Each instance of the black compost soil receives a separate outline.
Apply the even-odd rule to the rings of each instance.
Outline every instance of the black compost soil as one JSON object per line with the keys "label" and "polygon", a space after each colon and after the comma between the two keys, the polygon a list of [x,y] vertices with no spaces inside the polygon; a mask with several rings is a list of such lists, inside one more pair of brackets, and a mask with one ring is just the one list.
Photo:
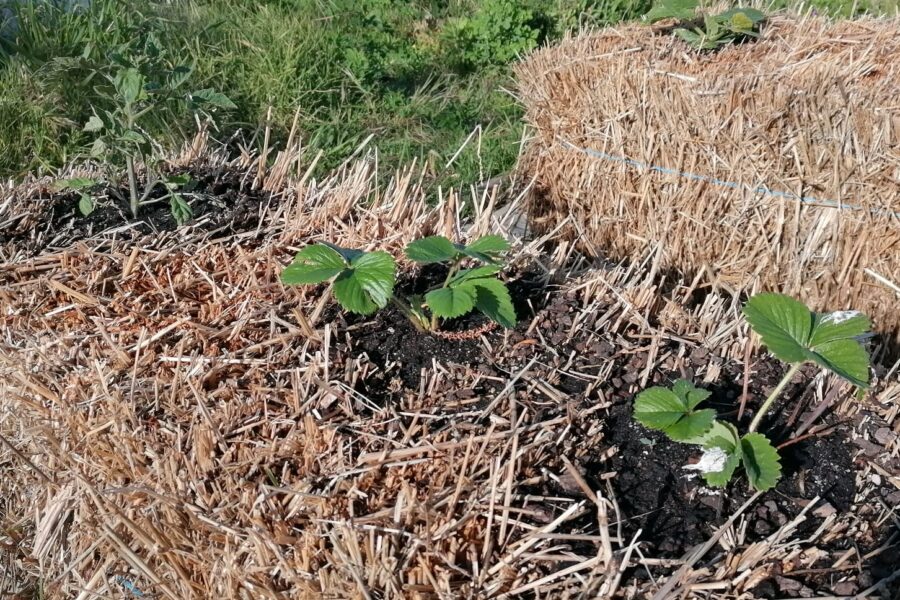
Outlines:
{"label": "black compost soil", "polygon": [[72,191],[59,192],[48,188],[35,190],[31,197],[20,200],[29,205],[23,212],[23,218],[0,231],[0,245],[12,244],[20,251],[24,250],[30,255],[36,255],[46,248],[62,248],[105,231],[119,229],[118,236],[141,236],[154,233],[174,231],[181,227],[204,231],[216,231],[224,235],[252,230],[259,225],[262,206],[274,204],[278,199],[265,192],[250,189],[244,173],[231,168],[198,164],[187,169],[171,172],[166,175],[190,175],[191,182],[180,191],[193,210],[193,218],[182,226],[178,225],[171,214],[166,192],[162,185],[158,185],[142,206],[137,220],[131,215],[128,205],[128,190],[124,187],[99,186],[90,191],[95,200],[95,209],[86,217],[78,211],[80,194]]}
{"label": "black compost soil", "polygon": [[[640,531],[641,548],[653,557],[678,558],[705,541],[754,493],[739,474],[726,489],[710,489],[696,473],[683,468],[700,459],[697,447],[671,442],[660,433],[645,429],[631,418],[635,388],[650,358],[646,341],[604,335],[587,322],[575,322],[580,305],[575,296],[558,294],[542,285],[534,275],[524,274],[509,283],[519,300],[520,325],[514,331],[488,330],[484,339],[449,339],[417,331],[398,310],[386,310],[369,319],[348,316],[333,308],[325,316],[340,333],[336,354],[369,360],[377,367],[358,390],[379,406],[398,401],[404,393],[419,391],[422,369],[431,369],[435,363],[465,365],[488,376],[485,381],[503,381],[529,361],[536,359],[532,377],[553,371],[555,388],[579,401],[584,410],[595,404],[598,390],[611,406],[593,414],[605,434],[600,445],[585,433],[597,423],[573,423],[576,437],[582,433],[593,451],[578,463],[591,489],[611,489],[623,520],[610,525],[628,540]],[[827,410],[815,424],[830,424],[826,434],[786,445],[781,452],[783,475],[777,486],[758,499],[746,514],[748,523],[740,544],[762,540],[796,517],[815,498],[820,498],[793,535],[802,538],[814,532],[831,512],[848,512],[856,494],[856,449],[850,439],[852,428]],[[702,385],[713,393],[706,403],[727,420],[735,421],[742,391],[743,365],[721,359],[698,347],[682,358],[677,369],[653,368],[647,385],[668,385],[678,378],[693,379],[699,367],[715,362],[721,371],[717,381]],[[810,381],[816,370],[809,368],[787,388],[761,428],[777,446],[786,442],[814,399]],[[759,355],[754,359],[745,414],[741,422],[746,427],[760,403],[783,376],[784,366],[774,359]],[[792,584],[799,590],[828,590],[825,568],[822,573],[774,579],[773,596],[793,596]],[[403,293],[421,292],[444,277],[441,269],[428,269],[398,284]],[[476,315],[445,324],[446,332],[468,332],[485,326],[485,318]],[[595,515],[564,524],[557,532],[597,534]],[[530,490],[537,495],[554,496],[581,493],[550,479]],[[863,580],[885,576],[890,564],[878,559],[865,567]],[[585,395],[590,379],[612,360],[612,369],[597,390]],[[480,389],[465,391],[490,397],[503,386],[484,383]],[[446,398],[456,397],[451,384],[434,392]],[[662,341],[658,353],[673,349],[675,343]],[[590,555],[597,551],[588,544],[582,550]],[[640,568],[632,576],[647,576],[648,571]],[[759,589],[760,597],[770,597],[768,589]],[[885,488],[885,498],[894,490]]]}

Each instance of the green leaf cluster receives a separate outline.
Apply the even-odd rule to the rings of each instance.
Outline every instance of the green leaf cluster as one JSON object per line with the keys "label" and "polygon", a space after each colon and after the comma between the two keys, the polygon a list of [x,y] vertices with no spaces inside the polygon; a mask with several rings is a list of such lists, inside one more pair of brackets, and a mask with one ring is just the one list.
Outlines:
{"label": "green leaf cluster", "polygon": [[[516,314],[508,288],[497,276],[502,269],[501,257],[509,248],[508,242],[498,235],[487,235],[467,245],[455,243],[441,236],[431,236],[410,243],[404,250],[408,258],[421,264],[449,263],[448,275],[442,285],[433,287],[422,295],[403,300],[395,296],[396,262],[387,252],[365,252],[324,243],[308,246],[299,252],[292,263],[282,271],[281,280],[288,285],[314,284],[332,281],[336,300],[348,311],[368,315],[393,301],[419,329],[437,330],[440,319],[453,319],[477,310],[504,327],[513,327],[516,322]],[[474,260],[484,264],[462,268],[465,263]]]}
{"label": "green leaf cluster", "polygon": [[755,431],[763,417],[799,367],[805,363],[814,363],[861,388],[867,387],[869,380],[869,357],[861,342],[869,335],[870,322],[868,318],[856,311],[841,311],[821,314],[813,312],[801,302],[783,294],[763,293],[748,299],[743,311],[747,321],[773,355],[792,366],[759,409],[746,434],[740,436],[735,426],[716,420],[715,410],[697,408],[710,394],[683,380],[676,381],[672,388],[652,387],[638,394],[634,406],[634,418],[646,427],[661,431],[674,441],[701,445],[705,450],[703,465],[705,479],[710,485],[723,486],[730,481],[736,469],[742,464],[753,489],[764,490],[774,487],[780,477],[781,469],[778,453],[766,436]]}
{"label": "green leaf cluster", "polygon": [[[501,270],[500,258],[509,248],[509,243],[498,235],[486,235],[467,245],[452,242],[443,236],[430,236],[410,243],[405,250],[407,258],[421,264],[450,263],[449,272],[443,285],[426,293],[424,297],[424,303],[433,315],[431,322],[436,323],[434,317],[447,319],[463,316],[475,308],[503,327],[513,328],[517,319],[508,287],[496,276]],[[485,264],[479,267],[460,269],[464,259],[473,259]],[[413,310],[421,310],[421,306]]]}
{"label": "green leaf cluster", "polygon": [[698,0],[662,0],[655,4],[649,12],[644,15],[644,19],[651,23],[667,19],[676,19],[684,24],[674,29],[674,33],[681,39],[698,49],[711,50],[750,37],[759,38],[758,25],[766,19],[764,13],[754,8],[733,8],[717,14],[697,16]]}
{"label": "green leaf cluster", "polygon": [[721,458],[720,469],[702,473],[708,485],[721,487],[727,485],[737,468],[743,463],[750,484],[754,489],[765,490],[773,487],[780,477],[781,469],[778,453],[765,436],[758,433],[748,433],[741,438],[733,425],[716,420],[716,412],[712,409],[697,409],[698,405],[708,398],[710,393],[685,380],[677,380],[671,388],[653,387],[643,391],[635,399],[634,418],[648,428],[661,431],[674,441],[700,445],[708,452],[717,452]]}

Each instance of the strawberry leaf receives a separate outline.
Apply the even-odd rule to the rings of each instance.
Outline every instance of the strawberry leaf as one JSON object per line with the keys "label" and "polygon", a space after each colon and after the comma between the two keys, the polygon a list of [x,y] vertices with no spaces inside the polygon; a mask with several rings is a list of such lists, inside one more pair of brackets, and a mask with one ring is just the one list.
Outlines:
{"label": "strawberry leaf", "polygon": [[454,287],[439,288],[426,294],[425,299],[431,312],[441,318],[456,318],[469,312],[475,307],[476,289],[468,284]]}
{"label": "strawberry leaf", "polygon": [[766,437],[759,433],[748,433],[741,440],[741,448],[743,463],[752,487],[760,492],[772,488],[777,482],[781,474],[780,458],[777,451]]}
{"label": "strawberry leaf", "polygon": [[341,273],[347,267],[347,263],[338,252],[327,246],[320,244],[314,244],[306,247],[296,254],[294,261],[284,269],[281,275],[282,282],[289,285],[310,284],[316,284],[327,281]]}
{"label": "strawberry leaf", "polygon": [[459,253],[456,247],[446,238],[442,236],[430,236],[412,242],[406,246],[405,253],[409,259],[419,263],[424,264],[444,262],[456,258]]}
{"label": "strawberry leaf", "polygon": [[340,305],[348,311],[366,315],[386,306],[392,296],[396,278],[396,265],[391,255],[385,252],[374,252],[363,254],[353,260],[349,268],[342,271],[334,281],[334,294]]}
{"label": "strawberry leaf", "polygon": [[475,307],[489,318],[505,328],[512,328],[516,326],[517,317],[508,288],[501,280],[491,278],[470,279],[467,283],[476,289]]}
{"label": "strawberry leaf", "polygon": [[[663,431],[672,439],[676,441],[689,441],[708,432],[712,427],[716,414],[714,410],[710,409],[695,411],[687,406],[687,399],[666,388],[656,386],[643,391],[637,396],[634,406],[634,418],[647,427]],[[681,385],[680,391],[684,389]]]}

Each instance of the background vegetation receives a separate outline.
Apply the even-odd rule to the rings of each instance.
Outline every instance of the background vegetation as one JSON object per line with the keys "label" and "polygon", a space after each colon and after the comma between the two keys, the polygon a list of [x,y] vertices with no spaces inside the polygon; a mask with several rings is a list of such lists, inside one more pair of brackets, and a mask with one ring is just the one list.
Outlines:
{"label": "background vegetation", "polygon": [[[0,0],[0,14],[6,21],[0,29],[0,176],[17,177],[30,170],[51,170],[84,153],[91,138],[81,130],[96,103],[93,72],[104,67],[121,48],[160,48],[171,65],[193,65],[191,88],[216,88],[234,101],[238,108],[220,119],[222,138],[236,130],[259,131],[270,108],[276,140],[284,138],[299,110],[299,128],[310,146],[324,151],[323,169],[335,165],[371,133],[388,167],[422,156],[433,164],[436,184],[467,185],[506,171],[515,160],[521,131],[519,107],[504,87],[509,87],[508,65],[519,54],[581,26],[598,26],[638,17],[649,9],[651,0],[94,0],[88,8],[68,10],[51,0],[37,3]],[[191,112],[175,104],[159,120],[146,125],[163,144],[173,144],[196,129]],[[863,11],[896,9],[897,0],[813,0],[817,9],[841,16]],[[476,128],[480,131],[446,171],[443,167]]]}

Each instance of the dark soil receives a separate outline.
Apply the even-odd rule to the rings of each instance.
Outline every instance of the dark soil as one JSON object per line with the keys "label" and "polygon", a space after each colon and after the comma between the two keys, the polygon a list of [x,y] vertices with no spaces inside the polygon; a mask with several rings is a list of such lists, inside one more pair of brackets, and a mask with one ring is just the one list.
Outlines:
{"label": "dark soil", "polygon": [[[612,405],[604,412],[595,413],[604,433],[601,444],[585,437],[584,444],[592,449],[579,464],[591,489],[605,489],[608,480],[622,515],[621,532],[628,540],[640,529],[643,549],[655,557],[679,558],[696,545],[705,542],[753,493],[739,472],[728,489],[709,489],[699,476],[682,468],[700,458],[697,447],[673,442],[635,422],[631,415],[636,385],[649,360],[644,341],[598,334],[588,321],[573,329],[574,317],[580,306],[576,298],[543,289],[535,277],[524,276],[512,282],[522,300],[518,310],[521,323],[514,331],[493,330],[486,334],[491,353],[479,339],[451,340],[417,331],[398,310],[385,310],[372,319],[348,318],[336,310],[328,316],[342,336],[337,353],[366,358],[379,368],[359,389],[378,406],[399,400],[405,391],[418,391],[422,369],[432,369],[433,362],[464,365],[502,381],[532,358],[537,358],[535,377],[565,363],[563,375],[556,371],[555,388],[580,400],[584,409],[596,404],[595,392],[585,395],[589,379],[611,360],[614,364],[611,374],[599,388]],[[856,492],[856,474],[850,424],[842,424],[827,410],[817,422],[833,425],[828,434],[787,445],[782,451],[782,480],[751,507],[743,544],[762,540],[799,515],[812,498],[821,497],[795,534],[801,538],[815,532],[829,511],[849,511]],[[677,372],[660,366],[652,372],[649,385],[668,385],[678,378],[693,379],[698,368],[711,362],[719,363],[721,374],[716,382],[702,385],[713,393],[706,405],[715,408],[723,419],[735,420],[742,388],[743,365],[713,356],[698,347],[681,361]],[[800,381],[789,385],[761,428],[777,445],[787,441],[813,399],[809,382],[816,369],[807,369]],[[755,358],[743,426],[784,373],[784,367],[774,359],[762,356]],[[399,284],[404,292],[417,292],[444,277],[440,270],[429,270]],[[549,479],[531,490],[540,495],[582,495],[580,491]],[[565,524],[558,533],[596,533],[596,516]],[[472,316],[447,324],[445,329],[462,332],[484,325],[484,317]],[[802,588],[828,589],[821,573],[789,580]],[[869,577],[884,577],[888,565],[876,562],[866,568]],[[490,396],[499,390],[487,384],[467,393]],[[791,596],[794,592],[775,582],[776,596]],[[662,342],[660,354],[674,348],[674,342]],[[445,398],[451,398],[460,390],[442,389]],[[600,459],[614,449],[612,458]],[[563,411],[565,406],[545,409]],[[759,597],[770,597],[764,589]],[[647,576],[645,570],[633,576]]]}
{"label": "dark soil", "polygon": [[[22,213],[22,218],[0,232],[0,245],[13,244],[16,249],[35,255],[47,248],[61,248],[111,229],[123,229],[119,236],[139,236],[177,230],[179,226],[171,215],[165,188],[159,183],[141,208],[138,220],[132,217],[127,200],[129,194],[127,187],[100,186],[90,191],[95,203],[95,209],[86,217],[78,211],[80,194],[72,191],[58,192],[48,188],[38,190],[31,197],[20,200],[29,205]],[[244,182],[245,174],[227,167],[198,164],[184,170],[166,174],[173,175],[189,174],[192,180],[180,192],[193,210],[193,219],[182,226],[187,229],[206,231],[220,230],[224,235],[248,231],[258,226],[263,208],[278,200],[266,192],[250,189]]]}

